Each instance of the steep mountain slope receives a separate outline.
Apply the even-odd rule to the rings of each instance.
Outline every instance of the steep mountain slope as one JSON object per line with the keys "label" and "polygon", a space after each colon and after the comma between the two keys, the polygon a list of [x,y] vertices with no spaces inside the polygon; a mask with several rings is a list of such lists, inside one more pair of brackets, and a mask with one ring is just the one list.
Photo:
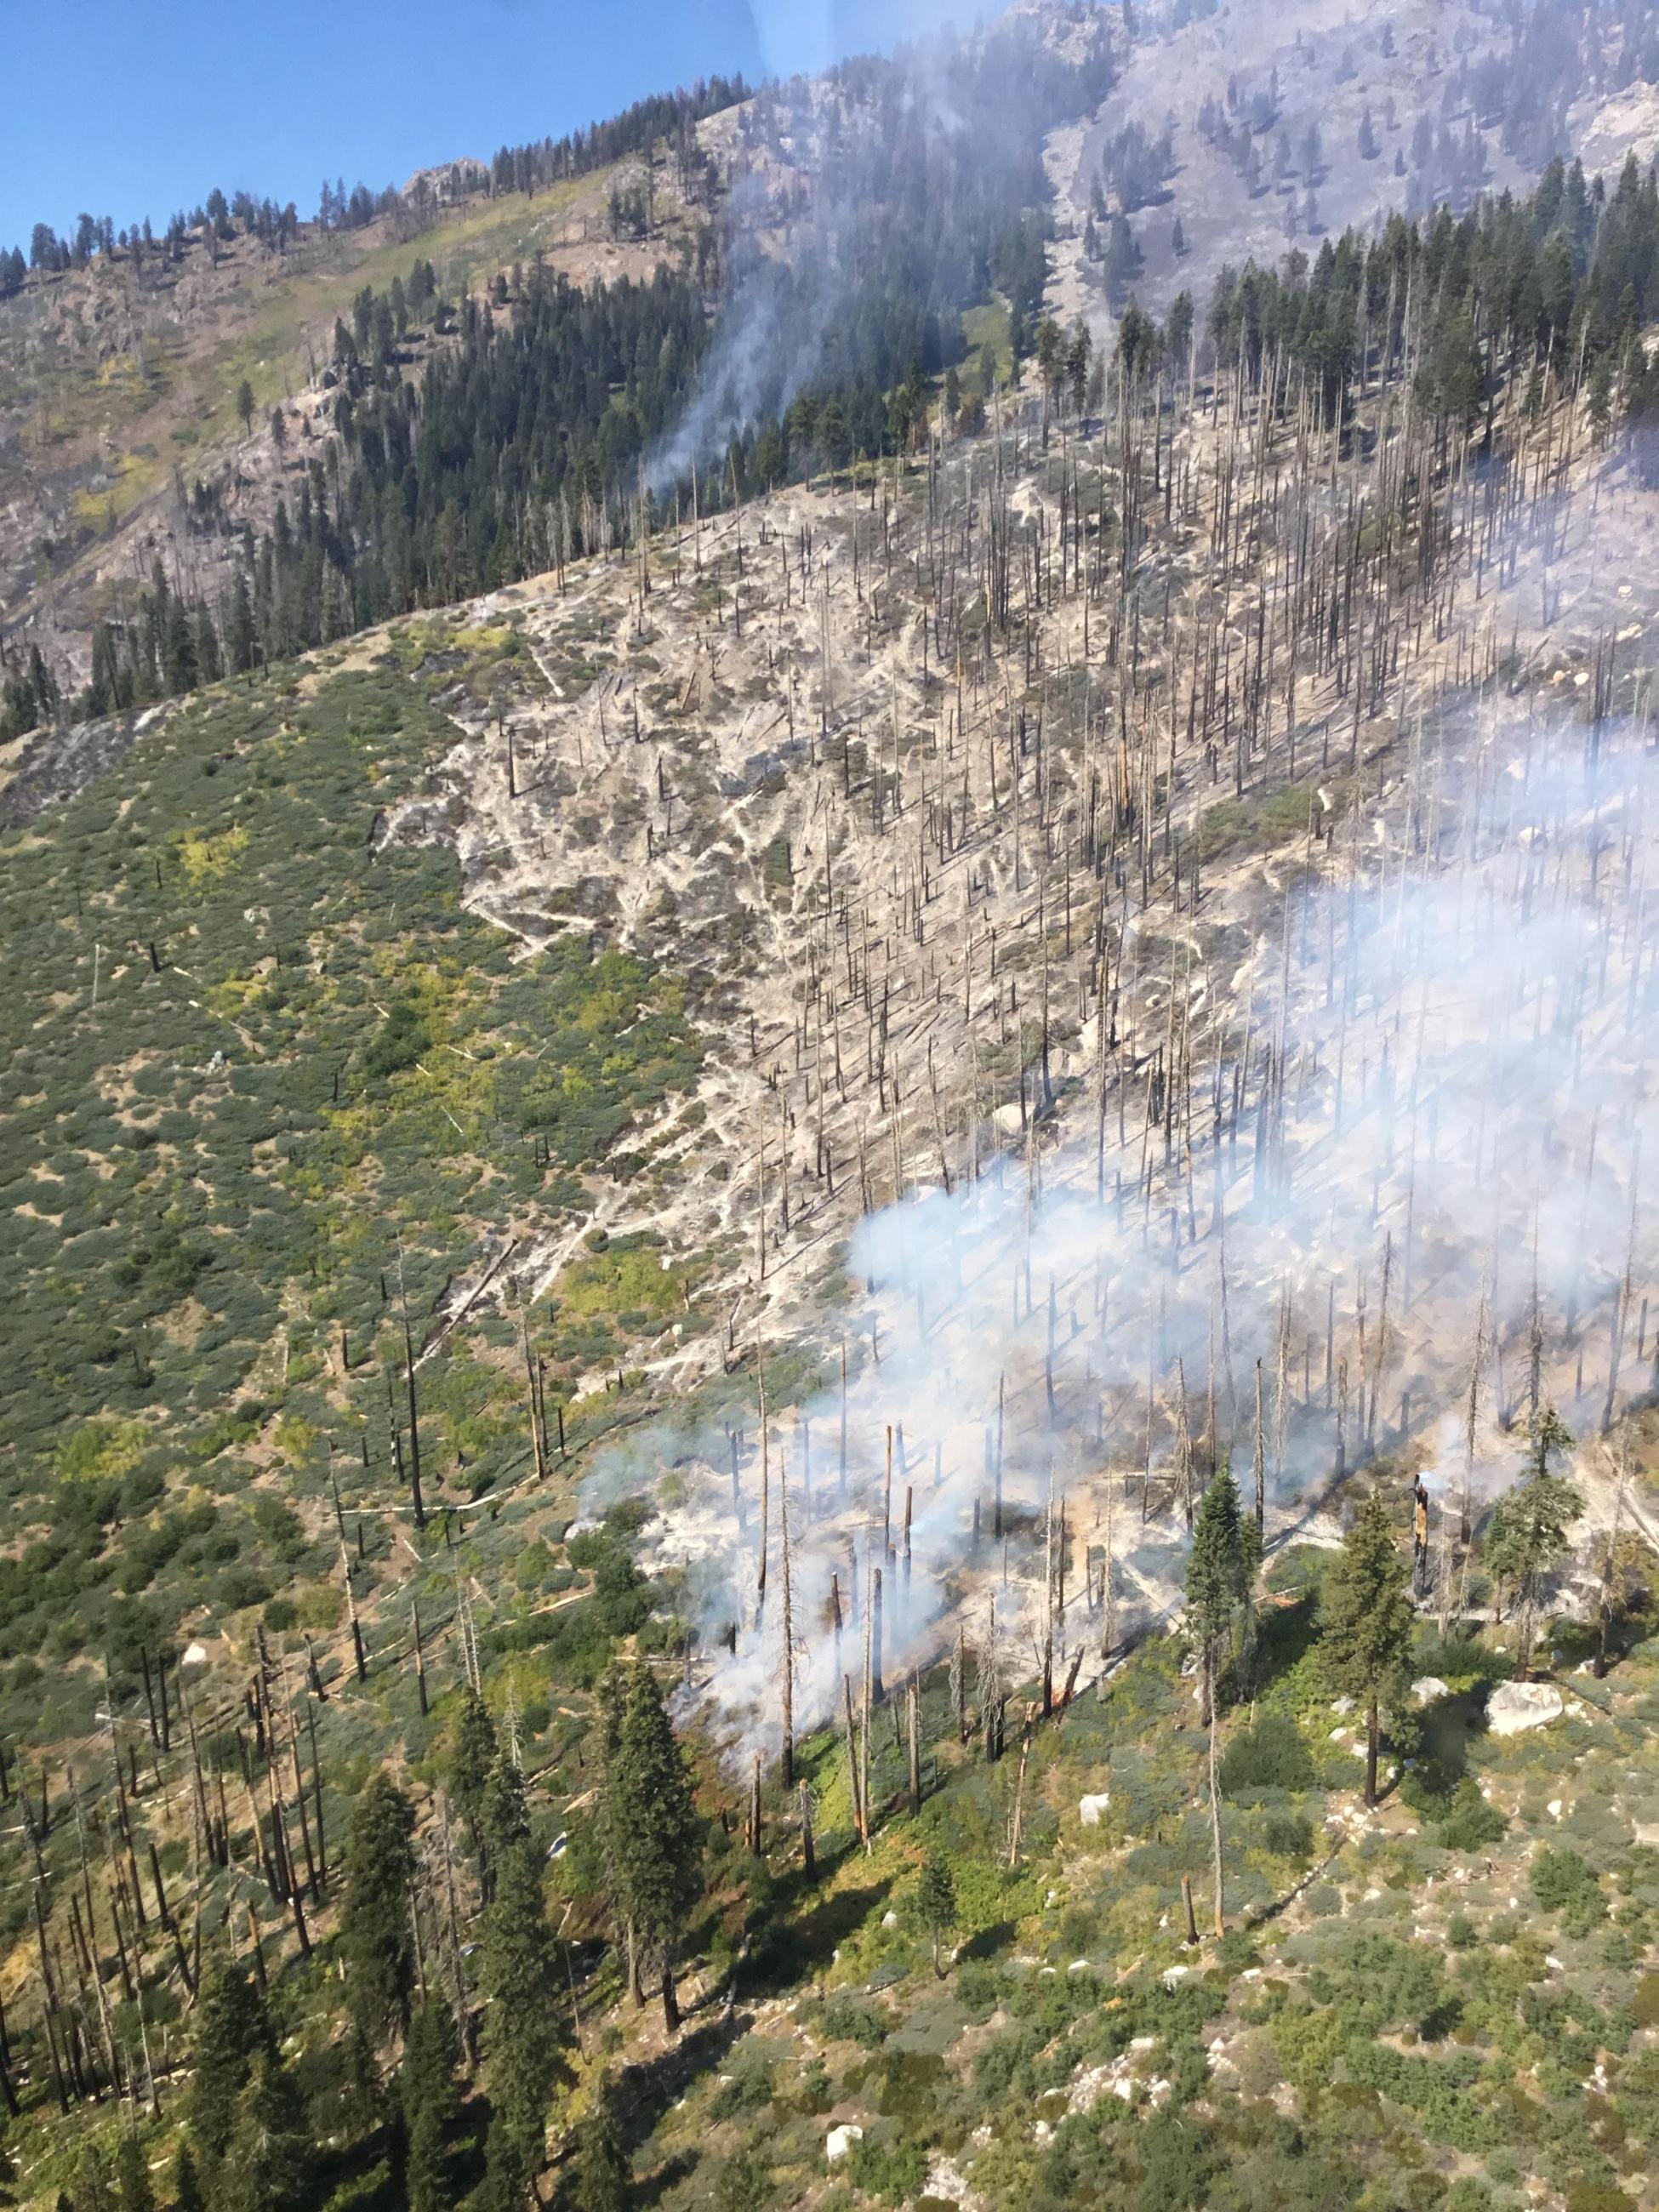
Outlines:
{"label": "steep mountain slope", "polygon": [[[688,244],[691,216],[671,163],[655,187],[649,236],[617,235],[611,220],[611,196],[643,191],[644,165],[627,159],[533,192],[463,191],[453,202],[411,191],[406,204],[349,230],[301,223],[276,246],[243,227],[216,244],[206,230],[186,234],[175,263],[160,249],[136,269],[129,253],[37,276],[0,307],[0,607],[56,653],[71,647],[83,667],[87,630],[97,612],[120,603],[121,586],[160,558],[172,574],[215,579],[216,534],[270,524],[276,497],[331,428],[319,365],[329,359],[337,321],[351,322],[354,299],[366,286],[384,293],[421,260],[431,262],[440,295],[454,302],[482,290],[500,270],[539,264],[583,284],[643,275]],[[214,532],[200,527],[198,486],[210,487]],[[293,447],[274,442],[269,422],[280,407]],[[244,385],[252,404],[247,419],[238,419]]]}
{"label": "steep mountain slope", "polygon": [[[0,2092],[28,2202],[189,2207],[617,2205],[1328,2207],[1612,2212],[1653,2203],[1658,1911],[1652,1151],[1656,398],[1640,313],[1659,264],[1659,191],[1555,176],[1537,202],[1340,247],[1061,354],[1037,323],[1020,380],[882,390],[805,378],[787,470],[668,490],[556,562],[40,744],[5,795],[0,840],[0,1205],[10,1234],[0,1569]],[[1373,1496],[1406,1628],[1379,1687],[1382,1803],[1364,1802],[1364,1697],[1329,1634],[1332,1558]],[[842,83],[704,125],[766,183],[760,257],[783,260],[809,228],[793,195],[837,140]],[[1200,1638],[1189,1558],[1235,1475],[1249,1541],[1224,1631]],[[750,266],[732,295],[862,317],[885,295]],[[1576,1486],[1559,1543],[1516,1532],[1520,1470]],[[391,422],[405,363],[350,383],[325,388]],[[649,1684],[672,1703],[696,1796],[660,1854],[682,1778]],[[826,452],[861,392],[894,450]],[[1030,282],[1083,284],[1060,234]],[[969,330],[1006,348],[1007,300]]]}

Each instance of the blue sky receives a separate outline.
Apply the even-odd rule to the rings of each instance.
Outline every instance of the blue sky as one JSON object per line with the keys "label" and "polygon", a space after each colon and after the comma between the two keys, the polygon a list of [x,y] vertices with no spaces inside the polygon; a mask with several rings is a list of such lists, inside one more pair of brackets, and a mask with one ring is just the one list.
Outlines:
{"label": "blue sky", "polygon": [[715,70],[758,75],[820,67],[837,54],[875,48],[948,16],[966,24],[978,10],[961,0],[5,0],[7,120],[0,134],[0,246],[23,245],[36,220],[68,231],[82,210],[124,227],[147,214],[160,225],[174,209],[198,204],[213,185],[296,203],[303,216],[313,215],[323,175],[379,186],[430,164],[582,125],[643,95]]}

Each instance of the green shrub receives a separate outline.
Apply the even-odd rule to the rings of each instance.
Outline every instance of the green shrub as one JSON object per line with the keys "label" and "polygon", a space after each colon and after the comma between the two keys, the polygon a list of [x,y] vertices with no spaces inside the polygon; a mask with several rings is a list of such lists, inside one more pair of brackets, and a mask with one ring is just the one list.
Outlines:
{"label": "green shrub", "polygon": [[1401,1785],[1401,1801],[1430,1827],[1435,1841],[1446,1850],[1471,1852],[1480,1850],[1504,1835],[1507,1824],[1503,1815],[1482,1795],[1474,1779],[1436,1759],[1423,1759],[1403,1775]]}
{"label": "green shrub", "polygon": [[1248,1791],[1269,1789],[1294,1791],[1313,1789],[1316,1779],[1312,1759],[1294,1722],[1278,1713],[1262,1712],[1253,1726],[1235,1735],[1224,1748],[1218,1772],[1223,1794],[1235,1801]]}
{"label": "green shrub", "polygon": [[1544,1847],[1536,1853],[1529,1870],[1529,1887],[1543,1910],[1559,1913],[1565,1932],[1577,1938],[1588,1935],[1607,1913],[1607,1901],[1597,1876],[1584,1859],[1572,1850]]}
{"label": "green shrub", "polygon": [[919,2195],[926,2180],[927,2162],[923,2147],[902,2136],[884,2142],[868,2136],[854,2147],[848,2160],[848,2179],[858,2187],[879,2202],[895,2207]]}
{"label": "green shrub", "polygon": [[871,2008],[846,1996],[835,1996],[826,2001],[820,2020],[821,2032],[827,2039],[852,2042],[866,2049],[878,2049],[885,2039],[887,2028],[881,2016]]}

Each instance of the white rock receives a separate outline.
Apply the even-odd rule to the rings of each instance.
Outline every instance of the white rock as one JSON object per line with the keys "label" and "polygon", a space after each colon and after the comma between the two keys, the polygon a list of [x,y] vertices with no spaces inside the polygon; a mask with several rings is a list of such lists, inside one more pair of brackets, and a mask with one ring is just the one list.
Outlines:
{"label": "white rock", "polygon": [[1110,1805],[1109,1792],[1083,1795],[1079,1802],[1079,1814],[1081,1824],[1087,1826],[1098,1826],[1102,1813]]}
{"label": "white rock", "polygon": [[1559,1821],[1563,1816],[1563,1802],[1559,1798],[1549,1802],[1547,1809],[1551,1817]]}
{"label": "white rock", "polygon": [[1494,1735],[1506,1736],[1559,1719],[1565,1708],[1560,1692],[1551,1684],[1509,1681],[1498,1685],[1490,1694],[1487,1710],[1488,1726]]}
{"label": "white rock", "polygon": [[1165,1970],[1162,1978],[1164,1987],[1172,1990],[1184,1979],[1189,1978],[1193,1971],[1191,1967],[1182,1965],[1174,1965]]}
{"label": "white rock", "polygon": [[1352,1697],[1344,1695],[1332,1701],[1331,1710],[1339,1714],[1346,1714],[1353,1710],[1355,1702]]}
{"label": "white rock", "polygon": [[1345,1726],[1339,1726],[1329,1731],[1329,1741],[1340,1742],[1346,1741],[1351,1735],[1351,1730]]}
{"label": "white rock", "polygon": [[897,1912],[890,1910],[884,1914],[881,1924],[884,1929],[896,1928],[899,1923]]}
{"label": "white rock", "polygon": [[1126,2076],[1115,2080],[1112,2085],[1113,2093],[1125,2102],[1130,2101],[1133,2094],[1135,2084],[1132,2078]]}
{"label": "white rock", "polygon": [[1138,2035],[1131,2039],[1130,2049],[1135,2051],[1144,2051],[1152,2049],[1156,2047],[1158,2039],[1152,2035]]}
{"label": "white rock", "polygon": [[865,2131],[860,2124],[847,2122],[830,2130],[826,2139],[825,2159],[832,2163],[846,2156],[855,2145],[862,2141]]}
{"label": "white rock", "polygon": [[1091,1971],[1091,1963],[1088,1959],[1080,1958],[1070,1962],[1066,1971],[1069,1975]]}
{"label": "white rock", "polygon": [[930,2154],[925,2194],[931,2197],[946,2203],[962,2204],[968,2201],[970,2194],[967,2182],[955,2162],[939,2152]]}
{"label": "white rock", "polygon": [[188,1666],[196,1666],[206,1663],[208,1654],[204,1646],[199,1642],[193,1641],[186,1648],[182,1656],[181,1663]]}
{"label": "white rock", "polygon": [[1551,1971],[1559,1972],[1565,1972],[1564,1962],[1553,1954],[1547,1954],[1545,1963]]}
{"label": "white rock", "polygon": [[1082,2070],[1075,2078],[1068,2096],[1068,2111],[1074,2113],[1090,2112],[1099,2098],[1125,2070],[1124,2060],[1121,2057],[1106,2064]]}
{"label": "white rock", "polygon": [[1415,1680],[1412,1686],[1413,1693],[1419,1705],[1427,1705],[1449,1694],[1448,1685],[1439,1678],[1426,1675]]}

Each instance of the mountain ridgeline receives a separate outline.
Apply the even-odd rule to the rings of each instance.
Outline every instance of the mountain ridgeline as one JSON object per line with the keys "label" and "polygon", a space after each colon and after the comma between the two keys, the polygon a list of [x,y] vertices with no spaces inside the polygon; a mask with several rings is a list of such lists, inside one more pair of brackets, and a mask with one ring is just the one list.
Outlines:
{"label": "mountain ridgeline", "polygon": [[[651,514],[638,489],[641,458],[672,426],[720,331],[684,273],[578,290],[564,278],[532,272],[489,301],[429,301],[418,269],[392,298],[360,297],[353,329],[338,328],[332,370],[337,440],[312,459],[291,512],[284,499],[268,536],[246,534],[228,600],[216,605],[173,586],[159,562],[130,620],[98,625],[81,713],[104,715],[240,673],[422,606],[441,605],[629,541]],[[1630,161],[1613,189],[1556,161],[1528,198],[1481,198],[1468,214],[1393,219],[1375,240],[1350,233],[1272,266],[1223,272],[1203,317],[1202,335],[1214,356],[1300,373],[1340,420],[1357,386],[1413,353],[1419,394],[1450,435],[1468,436],[1508,377],[1585,379],[1599,419],[1619,418],[1651,469],[1659,416],[1659,355],[1642,337],[1659,301],[1659,185]],[[989,198],[965,203],[964,229],[921,264],[951,274],[932,292],[917,292],[897,212],[886,249],[873,223],[863,265],[817,373],[731,439],[697,493],[710,511],[745,492],[908,447],[927,431],[927,382],[964,358],[960,310],[994,280],[1018,303],[1040,304],[1041,211],[1007,223]],[[1132,308],[1121,323],[1120,351],[1131,370],[1184,380],[1194,319],[1180,301],[1165,330]],[[6,679],[3,730],[15,736],[62,710],[63,687],[37,652]],[[411,305],[458,333],[414,381],[402,369]],[[769,271],[740,283],[731,313],[751,311],[753,286],[795,295],[814,278]],[[1034,373],[1059,387],[1061,349],[1033,322]],[[983,416],[977,360],[957,407],[965,421]]]}

